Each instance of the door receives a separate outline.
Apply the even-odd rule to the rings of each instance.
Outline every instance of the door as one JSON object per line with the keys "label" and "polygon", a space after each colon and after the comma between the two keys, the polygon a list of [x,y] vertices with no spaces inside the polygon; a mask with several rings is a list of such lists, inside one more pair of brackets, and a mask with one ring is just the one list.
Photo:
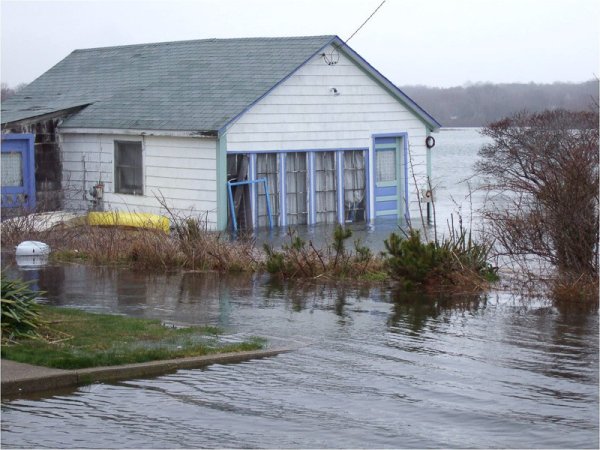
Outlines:
{"label": "door", "polygon": [[34,134],[7,134],[2,136],[1,151],[1,204],[2,208],[22,208],[32,210],[35,206],[35,180],[34,157]]}
{"label": "door", "polygon": [[375,218],[387,217],[396,218],[404,216],[404,188],[406,176],[405,172],[406,166],[404,159],[404,137],[400,136],[374,137],[375,169]]}

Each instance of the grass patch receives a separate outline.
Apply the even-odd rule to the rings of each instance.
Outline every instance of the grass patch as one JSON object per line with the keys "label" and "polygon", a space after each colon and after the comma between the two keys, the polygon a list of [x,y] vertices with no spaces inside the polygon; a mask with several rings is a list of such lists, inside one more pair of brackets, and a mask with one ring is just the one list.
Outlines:
{"label": "grass patch", "polygon": [[42,338],[32,339],[22,339],[11,345],[4,345],[1,352],[2,358],[42,366],[65,369],[78,369],[92,367],[118,365],[221,353],[255,350],[264,348],[266,342],[258,337],[236,344],[219,344],[218,339],[218,330],[213,327],[168,328],[162,325],[160,321],[103,314],[94,314],[81,311],[40,305],[39,311],[46,325],[38,331]]}

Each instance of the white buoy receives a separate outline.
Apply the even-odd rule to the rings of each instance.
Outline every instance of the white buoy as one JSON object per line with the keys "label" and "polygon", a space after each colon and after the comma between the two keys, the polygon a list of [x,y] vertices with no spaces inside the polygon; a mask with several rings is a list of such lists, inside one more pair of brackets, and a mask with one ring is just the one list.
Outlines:
{"label": "white buoy", "polygon": [[50,252],[50,247],[46,244],[42,242],[36,241],[25,241],[16,246],[16,256],[37,256],[48,255]]}

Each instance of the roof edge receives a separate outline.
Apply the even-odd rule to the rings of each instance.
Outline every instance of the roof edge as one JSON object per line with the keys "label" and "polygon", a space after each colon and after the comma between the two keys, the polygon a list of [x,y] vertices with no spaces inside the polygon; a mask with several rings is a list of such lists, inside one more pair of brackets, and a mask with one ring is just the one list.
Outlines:
{"label": "roof edge", "polygon": [[330,38],[327,42],[286,75],[260,96],[242,110],[238,114],[227,120],[224,124],[219,127],[218,132],[219,136],[221,136],[226,128],[233,123],[244,114],[253,107],[260,101],[272,92],[276,88],[287,80],[316,55],[323,51],[326,47],[332,44],[335,40],[340,38],[336,35],[322,35],[325,37],[329,36]]}
{"label": "roof edge", "polygon": [[412,99],[350,47],[337,35],[330,35],[331,39],[299,65],[236,115],[231,118],[218,128],[218,133],[220,137],[228,126],[229,126],[247,112],[276,88],[287,80],[309,61],[315,56],[322,52],[327,46],[334,45],[362,69],[368,73],[399,101],[418,117],[426,126],[431,131],[435,131],[443,126],[439,122]]}
{"label": "roof edge", "polygon": [[204,131],[198,130],[171,130],[143,128],[138,129],[126,128],[101,128],[79,127],[59,126],[58,131],[62,134],[98,134],[136,136],[156,136],[179,137],[193,137],[207,139],[216,139],[218,134],[216,130],[208,130]]}
{"label": "roof edge", "polygon": [[440,123],[386,77],[382,74],[369,63],[346,43],[336,36],[332,43],[336,44],[339,50],[361,67],[364,70],[370,74],[402,103],[420,118],[428,127],[431,131],[435,131],[443,126]]}
{"label": "roof edge", "polygon": [[87,102],[84,103],[53,110],[39,114],[27,115],[21,118],[13,120],[8,120],[0,119],[0,123],[2,126],[9,127],[18,124],[28,124],[35,123],[40,121],[63,117],[78,112],[94,102]]}
{"label": "roof edge", "polygon": [[148,46],[171,45],[175,45],[192,43],[205,42],[234,41],[269,40],[269,39],[276,40],[284,38],[289,39],[323,38],[329,37],[333,38],[338,36],[333,35],[329,35],[296,36],[267,36],[245,37],[219,38],[192,39],[172,41],[146,42],[146,43],[131,44],[108,46],[94,47],[78,49],[73,50],[71,53],[89,52],[96,51],[102,51],[114,49],[118,49],[140,47]]}

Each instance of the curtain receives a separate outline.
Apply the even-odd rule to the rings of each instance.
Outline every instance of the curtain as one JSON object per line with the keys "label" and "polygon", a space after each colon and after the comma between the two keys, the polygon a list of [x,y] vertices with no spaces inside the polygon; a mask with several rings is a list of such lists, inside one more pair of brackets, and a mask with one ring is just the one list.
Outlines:
{"label": "curtain", "polygon": [[297,153],[290,153],[286,154],[286,201],[287,221],[288,225],[308,224],[308,197],[307,174],[307,160],[306,153],[299,152]]}
{"label": "curtain", "polygon": [[364,151],[346,151],[344,154],[344,186],[345,218],[346,221],[365,221],[365,186],[366,185]]}
{"label": "curtain", "polygon": [[[267,154],[258,154],[256,160],[257,179],[266,178],[268,183],[271,209],[273,223],[275,226],[278,222],[280,208],[279,207],[279,202],[278,155],[273,153]],[[266,203],[266,197],[263,187],[260,183],[257,187],[257,205],[258,227],[264,227],[268,226],[268,219]]]}
{"label": "curtain", "polygon": [[335,152],[315,152],[315,184],[317,223],[335,223],[337,220],[337,196],[336,175]]}

